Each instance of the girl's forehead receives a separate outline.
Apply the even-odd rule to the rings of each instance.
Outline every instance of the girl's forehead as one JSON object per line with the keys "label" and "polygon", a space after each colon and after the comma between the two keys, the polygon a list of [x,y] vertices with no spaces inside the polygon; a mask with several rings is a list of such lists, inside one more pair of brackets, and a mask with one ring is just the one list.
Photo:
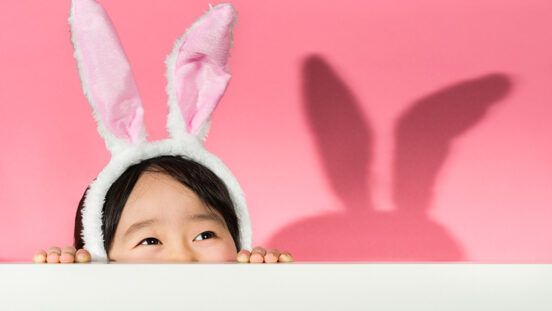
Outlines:
{"label": "girl's forehead", "polygon": [[167,217],[178,217],[187,216],[199,213],[207,213],[208,210],[197,194],[183,184],[167,174],[160,172],[151,172],[147,171],[142,174],[131,192],[122,212],[121,219],[129,217],[138,217],[142,218],[146,216]]}

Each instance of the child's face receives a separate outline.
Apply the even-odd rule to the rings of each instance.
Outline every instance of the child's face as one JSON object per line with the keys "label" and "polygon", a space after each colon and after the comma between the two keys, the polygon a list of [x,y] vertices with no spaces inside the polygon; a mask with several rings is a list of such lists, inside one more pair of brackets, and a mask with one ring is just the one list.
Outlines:
{"label": "child's face", "polygon": [[112,261],[125,262],[135,262],[139,261],[150,262],[214,262],[235,261],[237,253],[233,239],[221,215],[214,211],[210,212],[195,193],[179,182],[168,175],[156,172],[144,172],[138,180],[123,209],[114,237],[109,256]]}

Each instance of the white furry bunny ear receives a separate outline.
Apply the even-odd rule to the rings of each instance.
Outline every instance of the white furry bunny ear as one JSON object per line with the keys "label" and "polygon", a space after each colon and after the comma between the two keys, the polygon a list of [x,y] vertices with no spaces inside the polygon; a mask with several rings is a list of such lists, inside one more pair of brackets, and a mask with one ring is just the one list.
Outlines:
{"label": "white furry bunny ear", "polygon": [[75,56],[84,92],[93,110],[95,119],[98,123],[98,131],[105,141],[108,149],[113,154],[130,144],[135,144],[145,140],[145,130],[143,120],[143,107],[131,69],[116,32],[107,14],[99,3],[93,0],[73,0],[71,10],[70,23]]}
{"label": "white furry bunny ear", "polygon": [[172,51],[166,60],[167,70],[166,74],[168,82],[167,91],[169,98],[169,113],[167,123],[167,127],[171,137],[177,138],[189,133],[204,141],[209,129],[211,115],[225,91],[231,77],[227,65],[227,61],[232,40],[232,29],[235,24],[237,12],[232,8],[231,4],[220,4],[212,8],[193,24],[191,28],[187,30],[185,34],[176,41]]}

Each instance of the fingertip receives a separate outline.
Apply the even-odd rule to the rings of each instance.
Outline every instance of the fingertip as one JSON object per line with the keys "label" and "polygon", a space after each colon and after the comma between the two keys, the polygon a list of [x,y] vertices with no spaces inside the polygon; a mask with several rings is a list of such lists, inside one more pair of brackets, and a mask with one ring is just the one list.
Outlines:
{"label": "fingertip", "polygon": [[38,263],[44,263],[46,262],[47,254],[43,249],[40,249],[36,251],[33,256],[33,262]]}
{"label": "fingertip", "polygon": [[61,255],[55,252],[50,252],[47,256],[47,263],[59,263],[60,256]]}
{"label": "fingertip", "polygon": [[241,250],[237,255],[237,261],[241,263],[245,263],[249,262],[250,254],[251,253],[247,250]]}
{"label": "fingertip", "polygon": [[292,255],[288,252],[285,252],[281,253],[278,260],[280,261],[278,262],[287,263],[294,262],[294,259]]}
{"label": "fingertip", "polygon": [[278,259],[279,257],[273,254],[268,254],[264,257],[264,261],[267,263],[274,263],[278,262]]}
{"label": "fingertip", "polygon": [[63,252],[59,258],[60,263],[73,263],[74,261],[74,256],[72,254],[64,252],[64,254]]}
{"label": "fingertip", "polygon": [[251,254],[249,261],[252,263],[263,263],[264,261],[264,256],[258,253],[255,253]]}
{"label": "fingertip", "polygon": [[75,257],[75,261],[79,263],[83,263],[90,262],[91,260],[91,256],[89,252],[87,250],[83,249],[80,249],[76,251]]}
{"label": "fingertip", "polygon": [[274,263],[278,262],[279,257],[280,253],[277,249],[269,249],[264,257],[264,261],[267,263]]}

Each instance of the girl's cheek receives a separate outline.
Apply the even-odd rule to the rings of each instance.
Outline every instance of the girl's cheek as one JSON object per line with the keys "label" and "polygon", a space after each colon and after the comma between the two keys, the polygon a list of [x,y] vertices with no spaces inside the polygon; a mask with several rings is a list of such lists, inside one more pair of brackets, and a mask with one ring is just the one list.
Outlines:
{"label": "girl's cheek", "polygon": [[231,245],[225,244],[221,244],[216,247],[197,250],[202,253],[198,261],[203,262],[232,262],[236,261],[237,252],[233,243]]}
{"label": "girl's cheek", "polygon": [[146,246],[144,247],[140,247],[136,248],[131,251],[126,251],[117,255],[116,261],[121,262],[144,262],[155,261],[159,259],[160,255],[161,249],[157,247]]}
{"label": "girl's cheek", "polygon": [[136,258],[153,258],[157,257],[161,255],[163,250],[162,247],[158,246],[141,246],[143,247],[138,247],[131,252],[131,255],[135,257]]}

